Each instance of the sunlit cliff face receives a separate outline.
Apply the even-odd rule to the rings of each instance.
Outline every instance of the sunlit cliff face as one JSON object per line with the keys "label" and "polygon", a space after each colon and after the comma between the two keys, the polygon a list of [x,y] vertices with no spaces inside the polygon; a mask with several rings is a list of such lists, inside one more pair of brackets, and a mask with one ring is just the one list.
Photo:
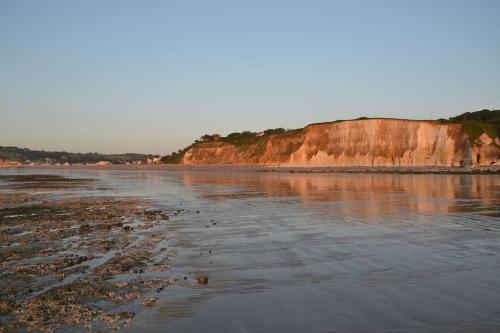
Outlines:
{"label": "sunlit cliff face", "polygon": [[182,161],[183,164],[276,164],[292,166],[401,166],[405,167],[418,166],[441,166],[488,165],[496,163],[500,156],[498,138],[490,138],[485,134],[471,146],[461,124],[393,119],[364,119],[329,123],[313,124],[292,135],[274,135],[251,145],[237,146],[221,142],[203,143],[196,145],[187,151]]}
{"label": "sunlit cliff face", "polygon": [[410,121],[385,119],[368,119],[370,120],[340,122],[331,124],[322,124],[307,126],[306,131],[306,138],[303,145],[291,155],[290,163],[325,166],[329,165],[348,166],[418,166],[441,165],[449,166],[459,164],[463,157],[463,149],[460,149],[463,140],[458,125],[452,124],[447,125],[431,122]]}

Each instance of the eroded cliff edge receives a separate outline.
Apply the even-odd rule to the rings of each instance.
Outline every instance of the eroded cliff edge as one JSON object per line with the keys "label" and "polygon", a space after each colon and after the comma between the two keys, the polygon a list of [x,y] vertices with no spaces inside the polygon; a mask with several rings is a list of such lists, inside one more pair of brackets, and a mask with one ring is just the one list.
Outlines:
{"label": "eroded cliff edge", "polygon": [[427,121],[380,118],[372,118],[312,124],[302,129],[289,131],[279,134],[259,136],[241,143],[228,142],[220,139],[195,143],[184,151],[179,161],[183,164],[257,164],[299,166],[399,166],[403,167],[440,166],[452,167],[500,164],[500,143],[498,134],[491,131],[474,131],[474,138],[466,129],[464,124],[441,121]]}

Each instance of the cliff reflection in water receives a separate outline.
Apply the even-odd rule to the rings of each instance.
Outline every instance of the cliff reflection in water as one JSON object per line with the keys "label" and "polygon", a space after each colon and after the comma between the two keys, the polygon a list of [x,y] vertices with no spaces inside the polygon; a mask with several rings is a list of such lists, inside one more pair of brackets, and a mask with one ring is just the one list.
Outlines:
{"label": "cliff reflection in water", "polygon": [[500,216],[500,177],[484,175],[412,175],[384,174],[312,174],[284,173],[280,174],[244,172],[185,172],[182,179],[185,185],[195,187],[203,197],[212,200],[242,199],[252,197],[282,197],[292,201],[295,197],[310,207],[341,215],[346,214],[364,217],[396,215],[402,210],[419,213],[432,212],[454,213],[459,212],[474,212],[496,217]]}

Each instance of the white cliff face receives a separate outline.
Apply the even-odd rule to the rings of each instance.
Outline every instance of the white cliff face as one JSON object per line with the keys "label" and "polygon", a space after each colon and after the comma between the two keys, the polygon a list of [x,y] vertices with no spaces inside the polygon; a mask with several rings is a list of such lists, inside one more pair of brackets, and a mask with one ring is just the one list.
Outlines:
{"label": "white cliff face", "polygon": [[461,125],[432,122],[386,119],[368,119],[322,124],[315,124],[308,126],[305,130],[305,140],[303,145],[290,156],[290,165],[342,166],[459,166],[463,158],[463,143],[464,139],[461,133]]}
{"label": "white cliff face", "polygon": [[391,119],[364,119],[362,120],[342,121],[309,125],[301,131],[263,138],[255,144],[240,146],[218,142],[205,143],[194,146],[185,154],[182,164],[222,164],[226,163],[239,164],[276,164],[294,166],[399,166],[407,167],[420,166],[454,166],[482,164],[494,164],[500,156],[500,151],[496,142],[497,138],[491,138],[486,135],[480,137],[480,144],[473,144],[471,149],[462,125],[454,123],[441,123],[437,121],[422,121]]}

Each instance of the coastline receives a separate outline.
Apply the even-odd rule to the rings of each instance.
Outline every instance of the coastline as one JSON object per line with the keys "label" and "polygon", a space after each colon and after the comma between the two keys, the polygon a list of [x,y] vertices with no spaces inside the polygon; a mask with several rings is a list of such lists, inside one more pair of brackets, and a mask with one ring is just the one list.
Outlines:
{"label": "coastline", "polygon": [[389,167],[341,166],[337,167],[327,166],[298,166],[276,165],[236,164],[198,164],[194,165],[182,164],[166,164],[126,165],[114,164],[116,165],[82,165],[60,166],[56,165],[16,166],[1,166],[0,170],[15,170],[21,172],[21,170],[46,169],[51,170],[142,170],[197,171],[205,171],[224,172],[228,171],[245,172],[265,172],[288,173],[344,173],[389,174],[462,174],[466,175],[483,174],[500,174],[500,165],[480,166],[473,168],[441,167]]}

